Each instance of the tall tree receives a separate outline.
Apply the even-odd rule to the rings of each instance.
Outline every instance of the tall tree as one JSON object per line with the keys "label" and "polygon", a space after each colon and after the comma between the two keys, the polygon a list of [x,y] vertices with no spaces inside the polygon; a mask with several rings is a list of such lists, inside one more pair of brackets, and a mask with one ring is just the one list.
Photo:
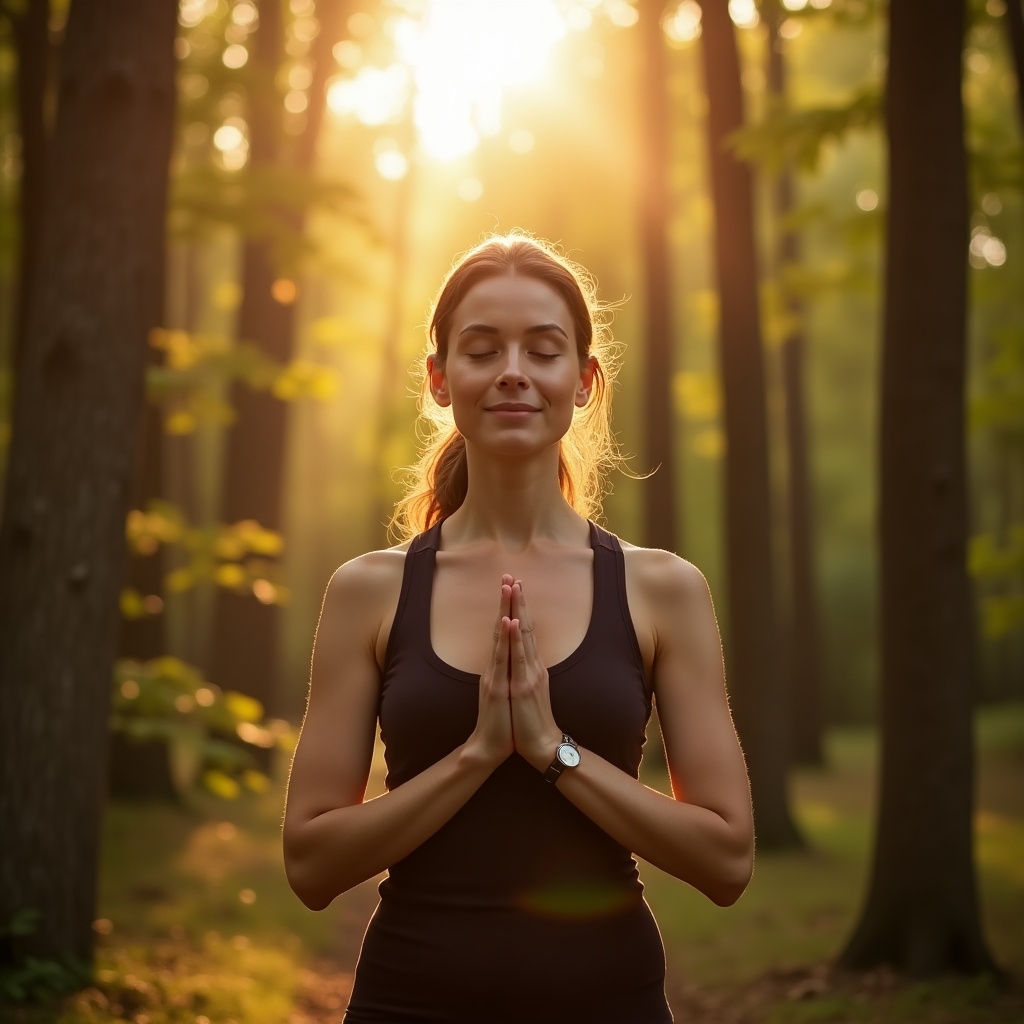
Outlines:
{"label": "tall tree", "polygon": [[662,24],[665,7],[664,0],[651,0],[638,6],[641,41],[640,117],[642,122],[639,185],[640,236],[645,286],[645,355],[644,422],[645,454],[649,467],[657,470],[646,482],[644,541],[646,545],[677,551],[681,533],[677,503],[675,424],[673,415],[672,388],[675,334],[673,320],[671,266],[668,232],[671,214],[669,174],[671,166],[670,127],[665,40]]}
{"label": "tall tree", "polygon": [[965,448],[966,265],[969,228],[961,69],[965,16],[964,1],[894,0],[890,6],[887,112],[889,199],[881,392],[879,517],[882,661],[882,767],[875,849],[866,906],[841,959],[847,967],[864,968],[884,962],[919,976],[954,970],[976,972],[995,969],[979,924],[972,846],[973,772],[972,703],[976,660],[972,600],[966,567],[968,500]]}
{"label": "tall tree", "polygon": [[[324,107],[327,81],[335,66],[331,50],[340,33],[340,20],[347,7],[336,0],[316,6],[320,24],[312,55],[313,68],[304,130],[290,141],[283,130],[283,104],[274,83],[286,53],[282,0],[262,0],[250,62],[255,73],[249,99],[250,174],[255,176],[286,167],[312,174]],[[278,531],[282,528],[288,406],[270,393],[239,384],[233,387],[231,400],[238,417],[229,432],[225,460],[221,517],[224,523],[253,518],[267,529]],[[252,594],[218,588],[209,672],[219,686],[253,695],[276,714],[282,710],[278,689],[278,642],[280,622],[277,606],[256,601]],[[283,364],[291,358],[295,341],[295,307],[292,295],[275,294],[275,282],[298,268],[283,266],[273,238],[252,236],[244,242],[242,258],[242,298],[236,332],[240,340],[254,343],[274,361]],[[293,206],[275,211],[281,227],[294,239],[300,237],[305,219]]]}
{"label": "tall tree", "polygon": [[[776,273],[783,295],[784,314],[788,326],[781,345],[782,381],[785,408],[786,490],[786,546],[790,600],[786,625],[785,667],[791,677],[791,753],[798,763],[821,765],[824,761],[822,744],[823,698],[820,624],[815,582],[815,536],[804,383],[804,305],[785,278],[800,261],[800,240],[789,223],[794,207],[795,185],[791,164],[784,165],[775,178],[773,191]],[[769,98],[781,110],[787,103],[787,72],[783,40],[778,31],[783,12],[777,0],[769,0],[761,6],[768,31],[768,65],[767,82]]]}
{"label": "tall tree", "polygon": [[1005,14],[1006,28],[1015,74],[1017,86],[1017,114],[1022,134],[1024,134],[1024,0],[1007,0],[1007,8]]}
{"label": "tall tree", "polygon": [[724,400],[726,543],[728,606],[726,637],[732,703],[750,774],[759,844],[776,848],[798,845],[801,840],[789,809],[786,781],[788,766],[788,691],[778,663],[776,588],[772,554],[771,503],[764,358],[758,296],[758,274],[751,170],[732,154],[728,138],[744,124],[744,103],[735,33],[725,0],[702,0],[701,54],[708,105],[707,126],[711,189],[714,205],[715,264],[719,299],[719,358]]}
{"label": "tall tree", "polygon": [[94,0],[72,5],[66,32],[43,222],[16,397],[3,521],[0,527],[0,732],[0,921],[27,907],[42,913],[29,947],[36,955],[90,957],[113,666],[116,653],[125,555],[124,531],[143,390],[148,335],[161,316],[167,181],[175,97],[173,46],[177,5],[171,0]]}
{"label": "tall tree", "polygon": [[52,49],[49,30],[50,0],[28,0],[18,12],[4,11],[12,22],[17,53],[17,121],[21,144],[22,171],[18,199],[18,215],[20,246],[14,322],[14,370],[20,366],[25,343],[26,322],[42,222],[49,137],[46,112],[50,78]]}

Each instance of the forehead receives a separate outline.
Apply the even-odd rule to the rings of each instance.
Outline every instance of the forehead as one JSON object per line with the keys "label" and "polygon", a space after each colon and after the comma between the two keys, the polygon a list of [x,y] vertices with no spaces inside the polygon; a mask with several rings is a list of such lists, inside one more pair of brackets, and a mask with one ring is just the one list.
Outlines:
{"label": "forehead", "polygon": [[478,323],[511,329],[518,327],[524,328],[546,323],[555,323],[564,329],[569,338],[573,338],[573,322],[571,313],[565,300],[554,288],[539,279],[511,274],[504,274],[483,279],[472,286],[464,296],[454,312],[452,327],[456,335],[467,324]]}

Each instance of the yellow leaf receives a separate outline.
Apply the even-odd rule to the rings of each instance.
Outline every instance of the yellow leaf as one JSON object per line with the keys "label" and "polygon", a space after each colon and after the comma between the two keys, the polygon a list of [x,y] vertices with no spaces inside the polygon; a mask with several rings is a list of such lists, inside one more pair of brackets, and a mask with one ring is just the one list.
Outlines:
{"label": "yellow leaf", "polygon": [[240,787],[236,780],[219,770],[207,770],[203,776],[203,783],[210,791],[223,799],[236,799],[240,794]]}
{"label": "yellow leaf", "polygon": [[216,582],[221,586],[230,589],[236,589],[246,584],[247,576],[243,568],[236,563],[225,563],[218,566],[214,574]]}
{"label": "yellow leaf", "polygon": [[191,588],[194,582],[194,575],[188,567],[183,567],[173,571],[166,576],[165,584],[168,590],[173,593],[181,593]]}
{"label": "yellow leaf", "polygon": [[264,716],[264,706],[256,699],[235,691],[229,691],[224,694],[224,705],[230,714],[237,719],[246,722],[256,722]]}
{"label": "yellow leaf", "polygon": [[190,410],[179,409],[167,415],[164,422],[165,432],[172,435],[177,436],[193,433],[197,425],[196,417]]}
{"label": "yellow leaf", "polygon": [[123,617],[130,620],[135,620],[145,617],[146,611],[142,596],[138,591],[133,588],[125,588],[121,591],[120,600],[120,609]]}
{"label": "yellow leaf", "polygon": [[251,770],[247,770],[243,774],[242,778],[245,786],[255,793],[262,793],[266,791],[269,785],[269,778],[263,773]]}

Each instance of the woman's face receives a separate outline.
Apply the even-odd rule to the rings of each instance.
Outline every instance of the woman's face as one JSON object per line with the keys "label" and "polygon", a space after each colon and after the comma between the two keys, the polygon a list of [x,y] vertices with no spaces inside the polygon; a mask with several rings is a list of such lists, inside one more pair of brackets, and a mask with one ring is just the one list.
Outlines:
{"label": "woman's face", "polygon": [[457,428],[469,443],[509,454],[524,454],[554,445],[568,432],[575,406],[583,407],[588,400],[594,372],[591,358],[580,362],[571,312],[559,293],[539,279],[509,274],[487,278],[475,284],[465,295],[453,314],[446,359],[442,367],[432,354],[427,361],[432,396],[442,406],[451,406]]}

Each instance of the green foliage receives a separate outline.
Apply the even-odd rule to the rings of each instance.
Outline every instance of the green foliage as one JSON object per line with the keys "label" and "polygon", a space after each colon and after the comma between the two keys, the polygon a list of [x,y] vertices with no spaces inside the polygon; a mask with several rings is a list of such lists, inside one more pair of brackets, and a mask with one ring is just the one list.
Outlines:
{"label": "green foliage", "polygon": [[[154,498],[144,509],[129,512],[126,529],[130,549],[137,555],[154,555],[161,545],[172,547],[185,555],[186,561],[170,572],[165,579],[165,588],[172,593],[182,593],[202,583],[212,582],[241,594],[249,592],[264,604],[287,604],[291,592],[280,580],[278,559],[284,548],[284,540],[280,533],[266,529],[254,520],[242,520],[229,525],[215,524],[204,527],[189,526],[179,508],[168,502]],[[162,601],[155,601],[129,588],[122,592],[121,603],[122,613],[128,618],[139,618],[161,611]]]}
{"label": "green foliage", "polygon": [[303,259],[318,254],[318,246],[308,235],[297,231],[296,226],[313,209],[346,217],[367,227],[366,219],[359,211],[357,195],[349,185],[314,175],[302,170],[281,165],[251,168],[240,174],[204,164],[183,169],[172,181],[170,230],[173,237],[194,241],[209,239],[221,228],[229,227],[248,239],[269,241],[282,273],[297,273]]}
{"label": "green foliage", "polygon": [[164,740],[173,746],[192,777],[200,776],[207,789],[223,798],[234,799],[244,790],[261,793],[268,784],[267,776],[258,770],[251,751],[255,748],[275,748],[288,751],[294,748],[295,732],[287,722],[277,719],[265,720],[261,702],[235,691],[224,691],[203,679],[199,671],[176,658],[167,656],[142,662],[124,658],[117,662],[111,728],[137,741]]}
{"label": "green foliage", "polygon": [[975,578],[998,588],[998,593],[983,595],[981,602],[983,628],[985,635],[991,639],[998,639],[1024,628],[1024,523],[1010,528],[1007,539],[1002,544],[991,532],[972,537],[969,552],[969,565],[971,573]]}
{"label": "green foliage", "polygon": [[22,941],[37,932],[41,912],[34,908],[20,908],[0,928],[0,999],[15,1003],[41,1003],[80,989],[90,980],[91,973],[89,967],[70,956],[57,959],[45,959],[27,954],[21,949]]}
{"label": "green foliage", "polygon": [[[325,403],[336,395],[340,377],[334,367],[304,359],[296,359],[283,366],[268,357],[259,346],[244,341],[234,342],[227,338],[178,330],[156,330],[151,333],[150,345],[166,354],[163,365],[151,366],[147,372],[148,397],[164,410],[166,432],[177,435],[192,433],[202,421],[228,425],[234,421],[234,410],[222,396],[226,384],[237,380],[256,391],[268,391],[283,402],[311,398]],[[277,285],[293,295],[294,283],[283,278]]]}
{"label": "green foliage", "polygon": [[730,140],[737,157],[754,163],[773,174],[789,165],[796,165],[807,171],[816,170],[825,144],[839,142],[852,130],[878,128],[882,114],[882,91],[877,85],[867,85],[858,90],[847,103],[836,106],[800,109],[776,106],[760,121],[733,133]]}

